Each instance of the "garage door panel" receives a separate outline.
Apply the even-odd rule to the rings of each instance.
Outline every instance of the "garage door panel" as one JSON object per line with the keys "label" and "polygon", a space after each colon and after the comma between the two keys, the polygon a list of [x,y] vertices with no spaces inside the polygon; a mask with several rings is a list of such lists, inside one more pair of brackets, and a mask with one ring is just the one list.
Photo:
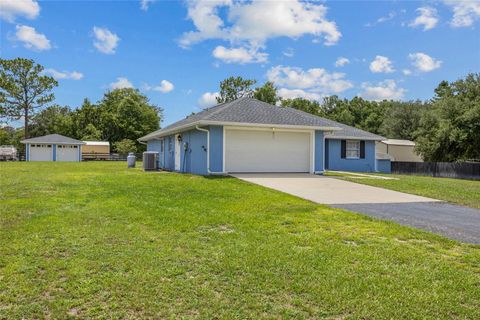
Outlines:
{"label": "garage door panel", "polygon": [[30,147],[30,161],[52,161],[53,159],[52,150],[52,146],[50,145],[36,144],[32,144]]}
{"label": "garage door panel", "polygon": [[78,161],[78,146],[64,145],[58,145],[56,149],[57,149],[57,152],[56,161],[69,162],[74,162]]}
{"label": "garage door panel", "polygon": [[226,130],[226,142],[225,159],[227,172],[310,172],[310,141],[311,137],[310,133],[305,132],[268,131],[246,130]]}

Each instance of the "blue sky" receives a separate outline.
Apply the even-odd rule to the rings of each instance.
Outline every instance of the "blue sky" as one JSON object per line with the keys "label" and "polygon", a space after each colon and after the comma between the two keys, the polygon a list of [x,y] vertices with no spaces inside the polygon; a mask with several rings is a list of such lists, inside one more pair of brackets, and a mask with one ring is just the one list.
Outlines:
{"label": "blue sky", "polygon": [[148,96],[151,101],[165,109],[163,126],[212,104],[220,81],[229,76],[238,76],[257,79],[260,84],[273,79],[282,96],[316,99],[333,94],[350,98],[357,95],[370,99],[427,99],[432,97],[434,89],[441,80],[453,81],[471,72],[480,72],[480,1],[314,1],[239,1],[229,0],[203,1],[62,1],[2,0],[0,7],[0,54],[2,58],[24,57],[33,59],[44,66],[61,83],[55,90],[56,103],[77,108],[86,97],[94,102],[100,99],[105,91],[118,87],[133,86]]}

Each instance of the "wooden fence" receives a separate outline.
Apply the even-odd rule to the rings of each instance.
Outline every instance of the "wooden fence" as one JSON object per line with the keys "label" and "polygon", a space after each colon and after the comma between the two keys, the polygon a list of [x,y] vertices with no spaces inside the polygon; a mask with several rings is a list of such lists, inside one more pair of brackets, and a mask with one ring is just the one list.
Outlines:
{"label": "wooden fence", "polygon": [[[82,161],[126,161],[127,159],[128,154],[117,154],[113,153],[109,154],[95,153],[82,153]],[[136,159],[138,160],[142,160],[142,153],[135,153]]]}
{"label": "wooden fence", "polygon": [[395,161],[391,163],[391,174],[403,174],[424,175],[436,177],[456,178],[467,179],[480,179],[480,163],[474,162],[461,162],[457,163],[443,162],[397,162]]}

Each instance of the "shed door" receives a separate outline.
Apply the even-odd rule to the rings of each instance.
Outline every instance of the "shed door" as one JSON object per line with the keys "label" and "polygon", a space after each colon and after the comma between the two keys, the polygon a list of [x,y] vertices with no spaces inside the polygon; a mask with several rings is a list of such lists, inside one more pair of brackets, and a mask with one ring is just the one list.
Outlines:
{"label": "shed door", "polygon": [[52,145],[48,144],[31,144],[30,147],[30,161],[51,161],[53,160],[52,149]]}
{"label": "shed door", "polygon": [[310,172],[311,162],[311,134],[308,132],[297,132],[266,130],[245,130],[227,129],[225,133],[225,170],[232,173],[249,172]]}
{"label": "shed door", "polygon": [[70,162],[74,162],[78,161],[78,146],[76,145],[57,145],[56,149],[57,151],[56,161]]}

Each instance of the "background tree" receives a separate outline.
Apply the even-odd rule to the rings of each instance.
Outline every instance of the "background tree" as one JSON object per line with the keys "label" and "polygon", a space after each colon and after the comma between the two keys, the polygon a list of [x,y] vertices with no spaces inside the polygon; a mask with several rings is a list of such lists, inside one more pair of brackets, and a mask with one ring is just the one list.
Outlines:
{"label": "background tree", "polygon": [[58,86],[58,82],[54,78],[47,76],[41,74],[44,69],[42,65],[36,64],[33,60],[17,58],[12,60],[0,59],[0,108],[4,117],[17,120],[24,117],[24,134],[25,138],[29,138],[29,123],[30,119],[35,113],[36,109],[43,107],[54,100],[54,94],[50,92],[54,87]]}
{"label": "background tree", "polygon": [[381,135],[393,139],[398,139],[415,140],[416,136],[415,133],[419,128],[422,114],[428,110],[430,104],[419,101],[399,102],[401,101],[392,101],[386,106],[385,115],[380,130]]}
{"label": "background tree", "polygon": [[12,145],[16,147],[19,151],[23,146],[20,142],[23,138],[24,133],[23,128],[16,128],[9,126],[5,126],[0,128],[0,145]]}
{"label": "background tree", "polygon": [[255,89],[253,95],[254,98],[259,100],[270,104],[275,105],[280,99],[277,94],[277,88],[275,87],[273,82],[269,81],[262,86]]}
{"label": "background tree", "polygon": [[350,100],[346,99],[341,99],[336,96],[332,96],[324,99],[322,104],[323,116],[332,120],[346,124],[364,130],[374,133],[379,134],[384,117],[385,105],[389,103],[387,100],[381,103],[366,100],[360,97],[355,97]]}
{"label": "background tree", "polygon": [[98,129],[91,123],[89,123],[82,131],[80,136],[78,136],[80,140],[84,141],[95,141],[102,140],[102,132]]}
{"label": "background tree", "polygon": [[237,77],[230,77],[220,82],[220,90],[219,95],[216,99],[218,103],[222,103],[232,101],[245,96],[251,97],[253,95],[253,91],[251,87],[256,83],[256,80],[243,79],[243,78],[239,76]]}
{"label": "background tree", "polygon": [[[77,139],[94,140],[101,140],[105,137],[102,136],[100,110],[98,105],[92,104],[89,99],[85,98],[81,106],[74,111],[72,115],[73,126],[72,130],[73,134]],[[94,139],[90,138],[97,137]],[[90,139],[84,138],[86,137]]]}
{"label": "background tree", "polygon": [[124,139],[120,141],[115,143],[114,146],[115,150],[119,153],[122,154],[126,154],[130,152],[136,152],[137,149],[136,144],[135,142],[129,139]]}
{"label": "background tree", "polygon": [[140,137],[158,129],[162,115],[162,109],[149,103],[148,98],[135,89],[129,88],[124,89],[117,89],[106,93],[103,98],[98,104],[99,118],[99,124],[97,128],[102,132],[102,138],[109,141],[113,146],[115,142],[125,139],[129,139],[137,143],[137,147],[142,147],[135,141]]}
{"label": "background tree", "polygon": [[316,101],[313,101],[302,98],[296,98],[292,99],[285,99],[281,100],[281,106],[284,107],[288,107],[303,111],[314,115],[321,115],[322,111],[320,104]]}
{"label": "background tree", "polygon": [[72,113],[68,107],[63,107],[58,105],[54,105],[46,108],[41,111],[31,118],[32,120],[30,128],[30,132],[32,136],[41,136],[54,133],[66,136],[71,137],[75,136],[73,130],[73,124]]}
{"label": "background tree", "polygon": [[416,133],[416,148],[426,161],[454,161],[472,159],[480,159],[480,74],[469,74],[465,79],[461,79],[451,83],[444,81],[436,88],[431,108],[423,114],[420,122],[420,126]]}

